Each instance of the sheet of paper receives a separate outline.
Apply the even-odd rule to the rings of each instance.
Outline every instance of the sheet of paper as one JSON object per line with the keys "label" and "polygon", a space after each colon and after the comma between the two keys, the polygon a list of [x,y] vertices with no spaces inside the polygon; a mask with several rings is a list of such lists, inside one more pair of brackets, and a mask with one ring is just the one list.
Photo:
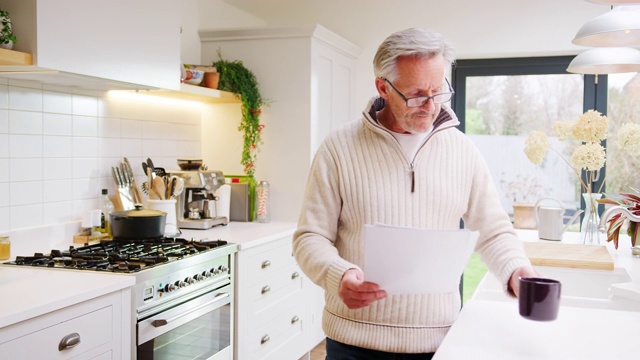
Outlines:
{"label": "sheet of paper", "polygon": [[378,284],[390,294],[412,294],[454,292],[459,285],[460,278],[473,251],[479,234],[468,230],[427,230],[397,227],[378,224],[376,225],[365,225],[363,230],[364,256],[364,272],[365,280]]}

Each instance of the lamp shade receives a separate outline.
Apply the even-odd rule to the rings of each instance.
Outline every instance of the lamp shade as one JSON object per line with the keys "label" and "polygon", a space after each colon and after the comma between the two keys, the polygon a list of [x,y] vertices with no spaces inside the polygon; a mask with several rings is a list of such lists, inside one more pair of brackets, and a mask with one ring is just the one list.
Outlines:
{"label": "lamp shade", "polygon": [[585,74],[605,74],[635,72],[640,72],[640,50],[626,47],[603,47],[588,50],[578,55],[572,60],[567,69],[567,72]]}
{"label": "lamp shade", "polygon": [[573,44],[587,46],[612,46],[616,47],[635,46],[640,46],[640,5],[623,5],[615,7],[608,12],[590,20],[581,27],[572,42]]}

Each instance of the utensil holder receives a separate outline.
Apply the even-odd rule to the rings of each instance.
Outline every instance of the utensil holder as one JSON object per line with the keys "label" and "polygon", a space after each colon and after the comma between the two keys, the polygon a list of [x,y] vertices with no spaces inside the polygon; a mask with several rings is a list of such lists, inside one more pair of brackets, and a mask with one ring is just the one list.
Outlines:
{"label": "utensil holder", "polygon": [[157,200],[147,199],[147,208],[156,210],[161,211],[167,213],[166,218],[165,229],[164,236],[170,237],[175,235],[179,233],[179,229],[177,225],[177,203],[176,199],[161,200]]}

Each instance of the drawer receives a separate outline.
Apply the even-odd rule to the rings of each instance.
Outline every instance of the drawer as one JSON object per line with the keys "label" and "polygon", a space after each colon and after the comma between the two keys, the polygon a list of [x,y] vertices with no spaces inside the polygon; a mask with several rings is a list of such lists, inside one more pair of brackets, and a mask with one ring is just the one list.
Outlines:
{"label": "drawer", "polygon": [[[0,344],[0,354],[7,355],[11,358],[22,359],[71,359],[107,343],[111,342],[113,334],[112,313],[112,307],[106,307],[87,314],[62,322],[12,340],[6,343]],[[59,350],[59,344],[64,337],[76,333],[80,336],[80,343],[70,348]]]}
{"label": "drawer", "polygon": [[248,300],[246,304],[251,304],[249,311],[252,314],[260,310],[268,307],[282,299],[296,292],[302,292],[302,273],[298,266],[295,264],[283,269],[282,269],[269,278],[262,280],[258,283],[250,287],[248,292],[242,295]]}
{"label": "drawer", "polygon": [[250,352],[256,354],[249,357],[252,359],[259,359],[264,356],[273,351],[293,337],[302,332],[302,324],[304,320],[304,303],[299,303],[296,307],[289,308],[286,312],[276,316],[266,324],[250,332],[248,345]]}
{"label": "drawer", "polygon": [[305,303],[305,291],[296,291],[283,297],[279,297],[277,301],[269,304],[269,306],[263,307],[259,307],[259,305],[263,305],[260,302],[254,303],[254,311],[250,315],[250,328],[258,328],[270,323],[275,317],[286,313],[300,304]]}
{"label": "drawer", "polygon": [[292,245],[288,242],[276,247],[271,247],[260,252],[246,254],[245,260],[240,260],[241,264],[239,264],[244,270],[243,279],[247,280],[249,284],[253,284],[271,276],[282,268],[296,264],[295,260],[292,255]]}

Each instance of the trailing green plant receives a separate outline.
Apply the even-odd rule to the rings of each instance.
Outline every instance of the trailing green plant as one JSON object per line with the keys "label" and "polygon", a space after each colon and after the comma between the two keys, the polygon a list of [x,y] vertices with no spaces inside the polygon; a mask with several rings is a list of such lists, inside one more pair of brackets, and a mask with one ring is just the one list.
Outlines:
{"label": "trailing green plant", "polygon": [[259,146],[263,143],[261,133],[266,125],[260,123],[261,107],[266,104],[265,99],[261,96],[257,80],[254,74],[244,66],[243,62],[239,60],[229,61],[222,58],[220,49],[218,49],[218,60],[212,63],[220,74],[218,89],[238,94],[242,103],[242,119],[237,129],[243,133],[243,138],[244,142],[241,163],[244,167],[244,171],[253,181],[254,176],[257,154],[260,151]]}
{"label": "trailing green plant", "polygon": [[12,30],[10,17],[9,12],[4,10],[0,10],[0,44],[8,44],[17,43],[17,39]]}

